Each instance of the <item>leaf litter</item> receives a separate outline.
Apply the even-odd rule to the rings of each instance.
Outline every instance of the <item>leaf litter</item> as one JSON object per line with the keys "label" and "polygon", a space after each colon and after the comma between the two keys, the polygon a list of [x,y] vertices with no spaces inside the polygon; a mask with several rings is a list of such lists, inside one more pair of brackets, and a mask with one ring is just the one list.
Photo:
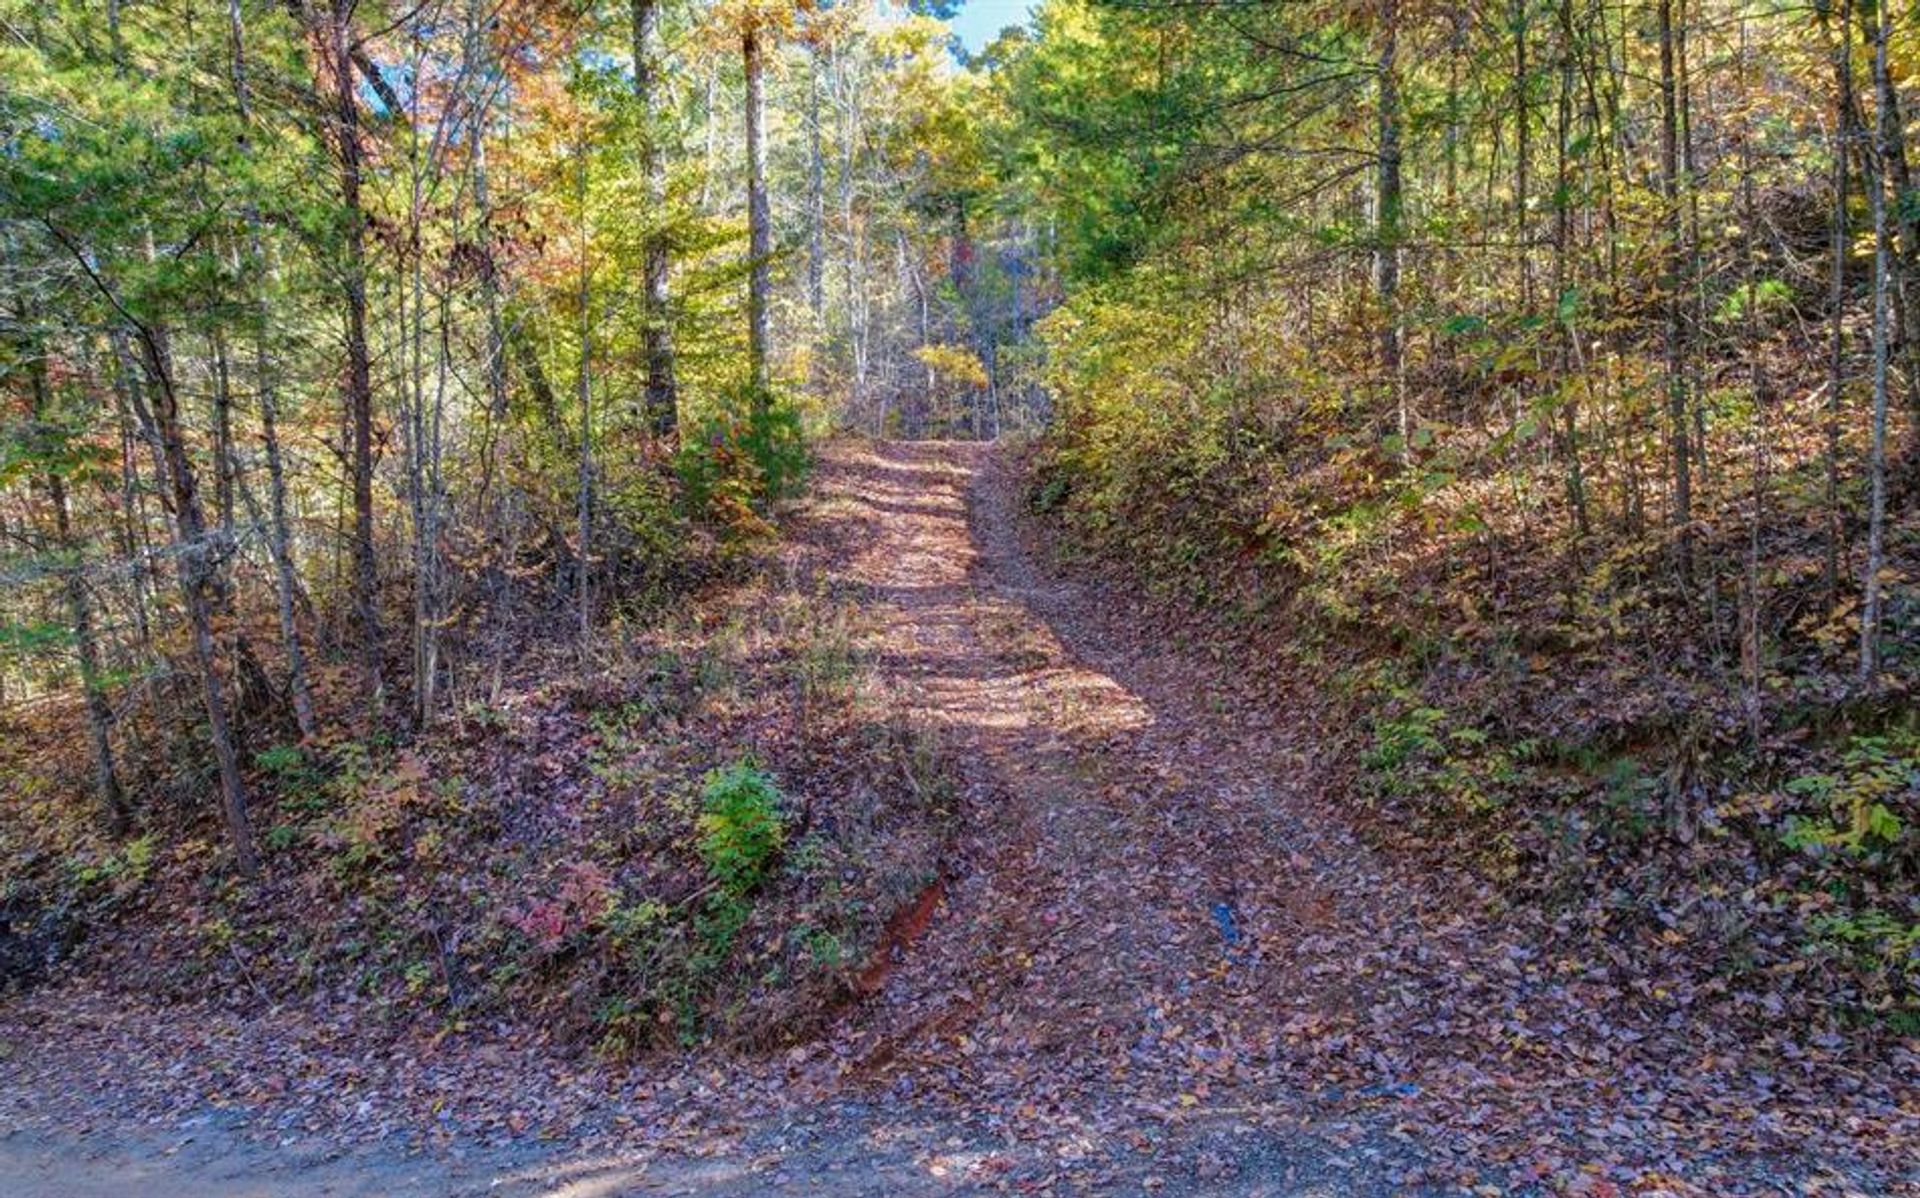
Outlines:
{"label": "leaf litter", "polygon": [[1731,1018],[1714,975],[1579,945],[1539,913],[1487,900],[1467,873],[1373,847],[1343,813],[1331,709],[1304,676],[1206,641],[1209,630],[1104,578],[1052,566],[1041,534],[1021,518],[1018,465],[982,446],[831,446],[792,541],[830,583],[860,596],[891,702],[941,744],[963,816],[936,889],[915,889],[822,1028],[785,1045],[655,1052],[616,1064],[511,1011],[464,1030],[369,1018],[365,1004],[345,993],[137,999],[82,971],[0,1007],[0,1121],[40,1133],[163,1127],[225,1111],[263,1152],[316,1141],[338,1151],[391,1145],[445,1157],[516,1149],[557,1156],[618,1152],[643,1161],[750,1158],[763,1166],[686,1192],[749,1192],[792,1185],[809,1192],[1283,1192],[1332,1180],[1340,1193],[1888,1194],[1913,1185],[1920,1116],[1912,1042],[1864,1058],[1844,1037],[1759,1033]]}

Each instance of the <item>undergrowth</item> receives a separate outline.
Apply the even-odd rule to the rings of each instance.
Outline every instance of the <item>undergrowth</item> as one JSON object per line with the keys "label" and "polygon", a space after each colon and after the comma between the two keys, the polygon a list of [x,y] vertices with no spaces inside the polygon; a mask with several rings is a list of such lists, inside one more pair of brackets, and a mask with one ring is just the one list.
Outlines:
{"label": "undergrowth", "polygon": [[[871,661],[856,595],[830,586],[809,551],[773,551],[765,541],[736,580],[640,621],[615,616],[585,654],[524,660],[493,702],[470,700],[425,734],[262,744],[248,761],[266,862],[263,879],[249,885],[221,871],[219,833],[199,814],[115,843],[83,818],[55,839],[48,824],[0,823],[8,883],[0,896],[0,950],[8,975],[30,983],[68,969],[145,996],[273,1001],[319,993],[345,997],[371,1018],[457,1034],[503,1023],[539,1028],[563,1042],[615,1058],[703,1043],[781,1043],[806,1036],[843,1001],[893,914],[940,871],[956,816],[943,749],[890,715]],[[41,780],[48,814],[72,812],[70,793]]]}
{"label": "undergrowth", "polygon": [[[1770,498],[1757,543],[1736,480],[1699,492],[1692,583],[1682,582],[1669,543],[1634,509],[1581,530],[1550,454],[1552,429],[1522,409],[1516,421],[1487,421],[1487,391],[1421,401],[1430,414],[1406,438],[1353,432],[1346,382],[1319,363],[1285,358],[1223,380],[1154,313],[1107,300],[1064,308],[1047,327],[1059,420],[1032,455],[1028,499],[1064,553],[1112,565],[1185,610],[1201,609],[1219,637],[1259,643],[1255,658],[1310,679],[1350,735],[1325,753],[1345,774],[1356,820],[1381,842],[1475,877],[1492,906],[1544,920],[1552,935],[1609,941],[1646,969],[1702,972],[1733,989],[1756,1020],[1911,1033],[1920,1018],[1920,744],[1908,696],[1920,679],[1920,527],[1903,508],[1892,523],[1882,672],[1872,690],[1857,685],[1858,580],[1829,591],[1821,575],[1823,497],[1814,409],[1772,412]],[[1751,436],[1752,411],[1712,410],[1720,444]]]}

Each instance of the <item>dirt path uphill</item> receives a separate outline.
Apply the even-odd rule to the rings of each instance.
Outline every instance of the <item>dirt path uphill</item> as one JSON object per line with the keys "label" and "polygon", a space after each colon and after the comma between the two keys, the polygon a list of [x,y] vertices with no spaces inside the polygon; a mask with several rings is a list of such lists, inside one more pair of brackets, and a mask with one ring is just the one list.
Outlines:
{"label": "dirt path uphill", "polygon": [[973,848],[939,915],[843,1036],[850,1071],[902,1097],[935,1097],[1014,1129],[1042,1126],[1088,1146],[1121,1144],[1147,1127],[1229,1127],[1353,1141],[1378,1154],[1397,1146],[1426,1163],[1396,1175],[1441,1184],[1667,1192],[1874,1192],[1911,1183],[1916,1114],[1910,1059],[1861,1072],[1818,1045],[1744,1043],[1736,1024],[1715,1019],[1712,989],[1644,975],[1631,959],[1585,959],[1545,949],[1538,921],[1503,921],[1461,892],[1467,881],[1373,853],[1355,837],[1327,780],[1313,681],[1200,644],[1169,644],[1186,630],[1153,621],[1123,587],[1045,566],[1008,455],[962,444],[846,447],[827,462],[824,490],[868,518],[869,539],[848,568],[884,607],[888,660],[918,718],[942,730],[967,763]]}
{"label": "dirt path uphill", "polygon": [[[1307,754],[1290,739],[1305,730],[1221,720],[1220,694],[1169,661],[1139,672],[1124,604],[1045,578],[1019,541],[1013,488],[978,446],[892,446],[832,463],[835,491],[885,514],[853,572],[889,610],[886,658],[920,721],[939,729],[967,764],[975,849],[949,895],[946,910],[893,974],[852,1035],[868,1042],[860,1068],[892,1075],[903,1094],[924,1086],[961,1099],[1073,1121],[1198,1107],[1222,1088],[1251,1081],[1285,1026],[1306,1027],[1346,997],[1311,981],[1321,946],[1382,937],[1405,912],[1362,848],[1301,801]],[[1089,1093],[1118,1106],[1087,1109]]]}
{"label": "dirt path uphill", "polygon": [[[587,1145],[580,1136],[424,1155],[248,1134],[229,1113],[131,1129],[102,1115],[96,1137],[32,1112],[56,1109],[59,1083],[90,1068],[79,1054],[38,1070],[0,1051],[0,1191],[36,1195],[555,1194],[741,1194],[1152,1193],[1261,1195],[1451,1193],[1888,1193],[1913,1183],[1914,1099],[1898,1061],[1879,1073],[1834,1067],[1791,1044],[1765,1061],[1622,961],[1565,960],[1461,898],[1458,881],[1378,856],[1355,837],[1327,786],[1312,681],[1184,643],[1115,587],[1046,568],[1021,512],[1019,479],[1002,451],[954,443],[829,446],[794,541],[821,546],[830,584],[852,590],[868,613],[869,647],[904,718],[935,731],[960,770],[949,796],[968,827],[947,880],[901,918],[897,945],[819,1041],[774,1059],[656,1061],[621,1076],[585,1076],[572,1064],[458,1060],[433,1067],[501,1072],[503,1085],[541,1086],[575,1125],[623,1121],[632,1137]],[[171,1045],[130,1055],[119,1040],[91,1069],[151,1072],[186,1049]],[[49,1000],[0,1026],[13,1047],[65,1015]],[[248,1041],[281,1034],[257,1018],[221,1038],[216,1049],[244,1061]]]}

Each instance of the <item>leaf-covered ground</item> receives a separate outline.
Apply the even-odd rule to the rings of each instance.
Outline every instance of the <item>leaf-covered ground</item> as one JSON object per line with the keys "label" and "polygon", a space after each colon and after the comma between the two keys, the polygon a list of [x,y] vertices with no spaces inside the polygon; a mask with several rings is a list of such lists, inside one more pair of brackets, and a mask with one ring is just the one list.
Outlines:
{"label": "leaf-covered ground", "polygon": [[[11,1001],[0,1015],[0,1119],[15,1129],[0,1171],[47,1187],[109,1175],[168,1134],[238,1146],[243,1177],[301,1153],[347,1152],[392,1193],[480,1192],[496,1177],[543,1186],[590,1161],[613,1162],[594,1191],[793,1192],[1566,1193],[1887,1193],[1912,1185],[1920,1128],[1914,1045],[1751,1031],[1704,972],[1583,942],[1534,914],[1481,901],[1469,873],[1370,848],[1348,822],[1330,706],[1309,677],[1247,652],[1107,581],[1057,574],[1019,517],[1021,482],[1010,462],[980,447],[882,445],[831,450],[795,543],[824,547],[818,587],[859,598],[861,641],[906,732],[939,745],[951,793],[914,795],[933,775],[898,771],[889,802],[952,803],[961,829],[936,886],[890,894],[876,952],[835,973],[845,993],[819,1035],[748,1038],[737,1052],[656,1047],[625,1064],[582,1050],[575,1021],[523,1018],[510,999],[488,1019],[451,1024],[371,1018],[355,996],[235,986],[219,997],[143,998],[84,973]],[[184,1152],[178,1183],[212,1194],[303,1192],[297,1174],[258,1189],[218,1188],[199,1148]],[[78,1166],[71,1144],[89,1128],[121,1154]]]}

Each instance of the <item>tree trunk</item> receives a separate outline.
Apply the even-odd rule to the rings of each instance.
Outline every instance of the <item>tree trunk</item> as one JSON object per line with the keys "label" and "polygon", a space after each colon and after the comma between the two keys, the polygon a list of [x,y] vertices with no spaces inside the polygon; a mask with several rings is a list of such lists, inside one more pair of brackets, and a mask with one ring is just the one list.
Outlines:
{"label": "tree trunk", "polygon": [[817,336],[823,331],[825,307],[825,201],[824,168],[821,129],[821,66],[819,48],[810,46],[808,54],[808,88],[806,126],[808,152],[806,201],[808,254],[807,271],[807,294]]}
{"label": "tree trunk", "polygon": [[1830,249],[1828,389],[1824,415],[1824,460],[1826,520],[1824,578],[1829,605],[1838,602],[1843,523],[1839,497],[1840,424],[1845,384],[1845,307],[1847,280],[1846,261],[1850,234],[1847,204],[1849,183],[1848,158],[1852,141],[1854,100],[1851,64],[1851,0],[1840,0],[1838,35],[1832,53],[1835,81],[1835,106],[1832,138],[1833,184]]}
{"label": "tree trunk", "polygon": [[361,195],[364,151],[354,79],[353,0],[333,0],[326,28],[315,32],[329,78],[340,200],[345,216],[345,239],[340,266],[347,358],[344,404],[350,442],[349,457],[353,515],[352,551],[354,604],[362,640],[361,648],[370,719],[377,722],[384,703],[383,654],[374,535],[372,382],[367,330],[366,231],[368,222]]}
{"label": "tree trunk", "polygon": [[[856,220],[856,169],[861,138],[859,81],[851,77],[846,61],[836,54],[834,63],[838,87],[844,99],[840,136],[839,203],[844,243],[843,286],[845,293],[846,329],[850,358],[850,410],[856,413],[862,412],[867,393],[869,351],[868,302],[865,284],[865,249],[864,230]],[[884,435],[884,417],[876,427],[875,436]]]}
{"label": "tree trunk", "polygon": [[1663,352],[1669,423],[1670,456],[1673,473],[1672,523],[1675,529],[1679,572],[1682,584],[1690,587],[1692,576],[1692,511],[1687,386],[1681,347],[1683,303],[1682,282],[1685,227],[1680,197],[1679,122],[1675,61],[1674,0],[1656,0],[1660,51],[1661,134],[1660,153],[1660,180],[1665,238],[1662,288],[1664,293]]}
{"label": "tree trunk", "polygon": [[591,334],[590,245],[587,212],[587,169],[586,148],[584,141],[579,147],[576,161],[578,202],[580,206],[580,261],[578,281],[578,339],[577,395],[580,411],[580,433],[578,463],[578,537],[577,614],[579,629],[583,641],[591,629],[590,576],[593,481],[591,379],[592,349]]}
{"label": "tree trunk", "polygon": [[303,740],[313,741],[319,733],[305,652],[298,631],[296,609],[300,588],[292,554],[286,475],[278,425],[278,382],[268,344],[270,323],[265,281],[272,276],[257,211],[250,208],[247,213],[251,257],[259,279],[251,308],[253,369],[269,483],[268,542],[274,569],[276,607],[282,644],[287,661],[289,694],[297,728]]}
{"label": "tree trunk", "polygon": [[[1558,10],[1560,49],[1556,111],[1556,141],[1552,296],[1548,298],[1561,322],[1560,371],[1563,376],[1574,370],[1585,376],[1578,345],[1579,332],[1572,309],[1561,311],[1564,298],[1573,281],[1570,260],[1573,249],[1571,166],[1567,149],[1572,133],[1575,53],[1577,48],[1571,0],[1561,0]],[[1580,451],[1579,412],[1574,390],[1568,386],[1562,403],[1564,424],[1563,449],[1567,459],[1566,486],[1575,521],[1576,569],[1580,542],[1590,535],[1591,530]]]}
{"label": "tree trunk", "polygon": [[1514,224],[1521,310],[1523,314],[1530,314],[1533,306],[1533,288],[1528,206],[1529,200],[1530,132],[1529,123],[1528,0],[1514,0],[1512,13],[1515,51],[1513,87],[1515,126],[1515,179]]}
{"label": "tree trunk", "polygon": [[[476,120],[472,136],[472,187],[478,240],[482,255],[480,283],[486,328],[485,345],[487,389],[478,507],[492,532],[487,562],[490,674],[489,703],[498,700],[517,603],[517,588],[512,567],[517,557],[519,524],[515,512],[512,485],[505,479],[496,480],[502,460],[515,460],[518,439],[511,420],[508,364],[509,340],[503,312],[487,151],[487,120]],[[486,0],[475,0],[472,19],[477,28],[486,9]],[[479,42],[485,54],[486,33],[479,32]],[[488,70],[475,71],[476,80],[487,78]]]}
{"label": "tree trunk", "polygon": [[76,649],[94,767],[96,791],[111,832],[123,835],[131,826],[132,810],[119,779],[112,748],[113,712],[107,702],[92,609],[83,575],[81,550],[73,534],[64,481],[56,471],[47,477],[48,492],[55,514],[57,545],[71,560],[64,565],[63,591],[75,637]]}
{"label": "tree trunk", "polygon": [[1376,221],[1375,280],[1381,320],[1380,337],[1383,376],[1394,396],[1403,460],[1410,460],[1411,424],[1402,358],[1401,327],[1398,305],[1402,196],[1398,62],[1397,58],[1398,0],[1379,0],[1378,101],[1378,169],[1376,191]]}
{"label": "tree trunk", "polygon": [[[1911,205],[1901,199],[1913,194],[1912,174],[1905,148],[1905,126],[1901,98],[1896,88],[1876,97],[1876,104],[1886,106],[1892,129],[1891,147],[1880,168],[1895,201],[1888,214],[1896,236],[1890,253],[1894,272],[1892,290],[1894,345],[1906,359],[1908,375],[1907,395],[1910,411],[1915,415],[1911,433],[1920,437],[1920,331],[1913,326],[1920,321],[1920,298],[1914,294],[1915,275],[1920,273],[1920,223],[1913,218]],[[1877,39],[1876,16],[1878,7],[1863,5],[1856,9],[1862,30],[1870,45]]]}
{"label": "tree trunk", "polygon": [[[73,633],[94,768],[95,790],[110,832],[123,835],[131,825],[132,811],[117,771],[112,748],[113,713],[106,698],[92,608],[83,573],[84,559],[82,547],[73,532],[65,479],[58,469],[49,469],[43,479],[54,519],[54,544],[61,557],[62,592]],[[33,395],[33,412],[36,422],[47,420],[51,401],[45,356],[37,347],[29,347],[28,371]],[[23,317],[19,322],[23,328],[28,326]]]}
{"label": "tree trunk", "polygon": [[671,253],[667,225],[667,194],[665,160],[661,150],[661,114],[656,101],[659,0],[632,0],[634,91],[640,107],[641,133],[641,172],[645,181],[651,229],[644,251],[646,402],[650,423],[656,436],[669,440],[677,434],[677,391],[672,314],[670,304]]}
{"label": "tree trunk", "polygon": [[1892,221],[1887,204],[1888,167],[1896,134],[1890,97],[1894,89],[1890,70],[1891,6],[1883,2],[1876,6],[1873,77],[1877,100],[1874,176],[1869,182],[1875,241],[1874,303],[1872,331],[1873,373],[1872,421],[1869,466],[1869,531],[1863,589],[1858,677],[1863,685],[1873,685],[1879,666],[1882,592],[1880,575],[1884,565],[1886,490],[1886,442],[1888,411],[1891,301],[1893,264]]}
{"label": "tree trunk", "polygon": [[764,411],[770,402],[769,331],[771,280],[771,224],[765,178],[763,55],[760,29],[750,22],[741,36],[746,89],[745,106],[749,241],[748,352],[753,401],[756,411]]}
{"label": "tree trunk", "polygon": [[[1746,685],[1745,701],[1749,738],[1756,752],[1760,749],[1763,726],[1764,629],[1763,624],[1764,597],[1761,562],[1769,467],[1768,419],[1772,401],[1771,386],[1763,361],[1758,296],[1758,268],[1753,246],[1761,234],[1754,182],[1753,123],[1750,106],[1740,134],[1740,193],[1743,223],[1740,254],[1745,298],[1744,339],[1753,407],[1750,507],[1745,577],[1745,633],[1741,642]],[[1747,18],[1740,16],[1739,55],[1743,94],[1751,96],[1751,67]]]}

